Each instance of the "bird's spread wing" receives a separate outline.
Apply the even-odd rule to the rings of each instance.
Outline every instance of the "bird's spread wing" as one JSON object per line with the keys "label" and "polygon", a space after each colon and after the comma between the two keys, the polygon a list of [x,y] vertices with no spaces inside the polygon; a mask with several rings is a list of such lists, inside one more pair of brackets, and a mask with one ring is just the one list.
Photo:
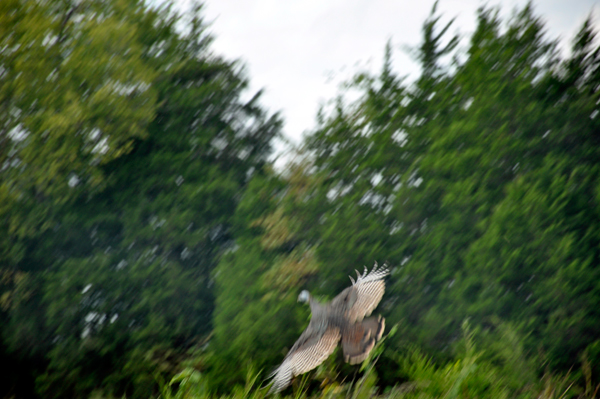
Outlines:
{"label": "bird's spread wing", "polygon": [[366,268],[361,276],[357,271],[357,277],[356,281],[351,278],[353,284],[333,299],[332,306],[343,309],[345,316],[350,323],[355,323],[370,315],[377,306],[381,300],[385,291],[385,283],[384,278],[390,273],[386,265],[379,267],[376,263],[370,274]]}
{"label": "bird's spread wing", "polygon": [[289,385],[293,377],[307,372],[313,369],[319,365],[334,351],[337,346],[341,336],[339,328],[331,326],[321,334],[314,330],[309,323],[309,326],[303,333],[294,345],[282,363],[271,375],[273,378],[273,384],[270,390],[270,394],[280,391]]}
{"label": "bird's spread wing", "polygon": [[[293,377],[307,372],[318,366],[334,351],[337,346],[342,334],[338,323],[331,324],[326,327],[315,321],[315,316],[313,313],[313,319],[289,352],[282,363],[271,375],[274,381],[269,393],[275,393],[281,391],[289,385]],[[361,321],[366,317],[370,315],[380,302],[385,290],[384,277],[390,273],[385,265],[380,268],[376,264],[369,274],[366,268],[362,275],[357,274],[356,282],[351,278],[353,284],[335,297],[330,306],[333,312],[340,312],[338,317],[346,319],[345,323],[353,324]],[[358,362],[368,355],[374,344],[381,336],[384,326],[383,319],[378,319],[374,325],[367,324],[355,327],[355,329],[362,328],[346,338],[345,347],[349,361],[353,363]],[[352,339],[355,335],[357,339],[357,347]]]}

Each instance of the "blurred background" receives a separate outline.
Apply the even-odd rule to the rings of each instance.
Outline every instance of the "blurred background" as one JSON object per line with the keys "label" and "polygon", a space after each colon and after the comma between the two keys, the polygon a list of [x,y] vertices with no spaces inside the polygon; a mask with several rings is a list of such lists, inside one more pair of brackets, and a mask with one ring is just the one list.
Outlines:
{"label": "blurred background", "polygon": [[377,311],[387,318],[390,334],[363,367],[344,365],[340,352],[282,393],[296,397],[361,398],[598,398],[600,387],[600,51],[592,1],[484,4],[476,1],[429,2],[418,6],[385,1],[217,2],[198,3],[127,0],[1,0],[0,11],[0,398],[162,398],[266,397],[265,380],[309,322],[310,310],[295,301],[302,288],[327,301],[350,284],[348,275],[375,261],[391,265],[386,293]]}

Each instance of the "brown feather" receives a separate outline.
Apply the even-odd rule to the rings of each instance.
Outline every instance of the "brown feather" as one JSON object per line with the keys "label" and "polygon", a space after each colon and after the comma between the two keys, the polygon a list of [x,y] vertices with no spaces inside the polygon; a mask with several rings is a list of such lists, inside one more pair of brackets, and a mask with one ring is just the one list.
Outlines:
{"label": "brown feather", "polygon": [[356,364],[365,360],[373,348],[375,344],[382,336],[385,326],[385,319],[380,316],[369,318],[351,325],[347,325],[343,332],[342,339],[342,344],[345,361],[351,364]]}

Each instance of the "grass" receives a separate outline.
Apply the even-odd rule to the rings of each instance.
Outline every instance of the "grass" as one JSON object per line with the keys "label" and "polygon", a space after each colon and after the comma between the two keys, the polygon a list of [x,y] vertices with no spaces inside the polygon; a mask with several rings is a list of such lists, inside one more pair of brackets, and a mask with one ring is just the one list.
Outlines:
{"label": "grass", "polygon": [[[380,341],[352,380],[338,382],[335,362],[327,362],[314,372],[300,376],[292,387],[284,391],[285,395],[268,396],[268,387],[260,373],[251,369],[247,374],[245,384],[233,387],[230,394],[221,396],[210,394],[205,376],[194,369],[187,369],[177,375],[167,384],[161,384],[161,399],[262,399],[267,397],[297,399],[469,399],[473,398],[506,399],[510,398],[529,399],[599,399],[600,385],[592,388],[589,362],[582,360],[582,373],[585,377],[583,382],[570,374],[558,376],[547,373],[536,379],[534,371],[521,372],[527,365],[521,358],[507,355],[509,363],[501,366],[485,359],[484,352],[476,349],[470,327],[466,322],[463,326],[463,355],[451,362],[439,365],[415,348],[398,353],[387,351],[384,355],[385,339]],[[398,383],[382,391],[378,386],[378,379],[375,366],[382,355],[393,359],[398,369]],[[321,381],[320,389],[310,391],[307,386],[312,378]],[[513,348],[517,354],[520,348]]]}

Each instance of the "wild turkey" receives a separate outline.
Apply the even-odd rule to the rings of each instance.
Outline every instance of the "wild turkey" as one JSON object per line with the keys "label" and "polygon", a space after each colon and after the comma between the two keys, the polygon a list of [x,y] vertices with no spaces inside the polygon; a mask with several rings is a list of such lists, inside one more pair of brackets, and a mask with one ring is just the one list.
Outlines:
{"label": "wild turkey", "polygon": [[356,364],[365,360],[377,341],[381,338],[385,327],[385,319],[380,316],[367,318],[380,302],[385,290],[384,277],[388,275],[389,271],[385,265],[379,268],[376,262],[374,267],[369,274],[366,267],[362,275],[357,272],[356,282],[351,276],[352,285],[344,290],[329,303],[324,304],[317,301],[305,290],[301,292],[298,298],[298,302],[309,302],[311,310],[312,317],[308,326],[290,350],[281,365],[271,374],[273,384],[269,393],[275,393],[281,391],[289,385],[293,377],[308,372],[322,363],[335,350],[341,338],[345,362]]}

